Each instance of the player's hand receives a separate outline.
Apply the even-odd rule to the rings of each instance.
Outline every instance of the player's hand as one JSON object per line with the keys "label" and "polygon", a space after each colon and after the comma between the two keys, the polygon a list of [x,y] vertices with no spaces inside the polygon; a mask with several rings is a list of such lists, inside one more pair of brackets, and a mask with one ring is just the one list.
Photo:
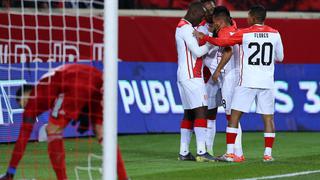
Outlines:
{"label": "player's hand", "polygon": [[194,30],[193,34],[198,40],[202,39],[205,35],[201,32],[197,32],[199,31]]}
{"label": "player's hand", "polygon": [[219,81],[219,77],[221,73],[221,72],[216,70],[212,76],[212,80],[215,82],[218,82]]}

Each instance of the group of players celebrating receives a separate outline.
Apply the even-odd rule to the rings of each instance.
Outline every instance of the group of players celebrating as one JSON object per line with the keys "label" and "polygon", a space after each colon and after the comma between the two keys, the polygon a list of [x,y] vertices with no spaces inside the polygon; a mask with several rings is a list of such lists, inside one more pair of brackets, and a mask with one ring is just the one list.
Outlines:
{"label": "group of players celebrating", "polygon": [[[215,0],[201,0],[201,2],[191,3],[186,15],[178,24],[175,35],[178,58],[177,83],[184,111],[184,115],[181,124],[181,133],[180,150],[178,159],[184,161],[213,162],[217,161],[236,162],[246,161],[242,149],[240,119],[243,113],[249,113],[252,103],[256,103],[256,112],[262,115],[265,127],[264,131],[265,147],[263,162],[275,161],[272,155],[272,147],[275,139],[274,110],[275,99],[274,94],[274,61],[282,62],[284,56],[281,38],[278,31],[264,24],[267,12],[263,6],[257,5],[250,8],[248,15],[248,23],[250,27],[242,29],[238,29],[235,21],[231,18],[229,10],[223,6],[215,6]],[[217,108],[222,105],[225,109],[226,117],[228,121],[226,131],[226,139],[227,149],[226,153],[214,158],[213,149],[216,127]],[[190,153],[189,146],[193,130],[195,132],[197,149],[196,158]],[[205,82],[203,75],[204,66],[210,69],[210,78]]]}

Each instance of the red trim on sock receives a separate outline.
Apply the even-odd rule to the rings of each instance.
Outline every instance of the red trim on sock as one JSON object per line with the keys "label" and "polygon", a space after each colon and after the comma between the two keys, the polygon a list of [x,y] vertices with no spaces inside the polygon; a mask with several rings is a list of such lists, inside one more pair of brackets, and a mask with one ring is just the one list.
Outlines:
{"label": "red trim on sock", "polygon": [[194,127],[200,127],[207,128],[207,120],[205,119],[196,119],[194,123]]}
{"label": "red trim on sock", "polygon": [[232,120],[231,119],[231,115],[226,115],[227,122],[228,121]]}
{"label": "red trim on sock", "polygon": [[48,136],[48,143],[54,140],[58,139],[62,139],[63,137],[64,136],[60,133],[51,133],[53,134],[48,134],[47,138]]}
{"label": "red trim on sock", "polygon": [[183,119],[181,123],[181,128],[186,129],[192,130],[193,128],[193,121],[185,119]]}
{"label": "red trim on sock", "polygon": [[229,144],[235,144],[235,140],[236,140],[237,133],[228,133],[227,131],[226,136],[226,143]]}
{"label": "red trim on sock", "polygon": [[274,139],[276,138],[272,137],[266,137],[264,138],[265,140],[265,147],[273,148],[271,147],[273,147]]}

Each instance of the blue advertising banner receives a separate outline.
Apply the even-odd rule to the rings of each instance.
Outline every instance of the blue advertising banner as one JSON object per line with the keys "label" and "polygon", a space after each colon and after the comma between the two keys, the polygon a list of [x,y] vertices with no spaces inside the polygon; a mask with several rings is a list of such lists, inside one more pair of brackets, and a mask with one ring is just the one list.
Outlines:
{"label": "blue advertising banner", "polygon": [[[121,63],[119,75],[119,117],[120,123],[119,128],[120,132],[127,133],[141,133],[142,128],[146,132],[179,132],[180,121],[182,117],[183,110],[180,99],[176,83],[176,74],[177,64],[173,63]],[[304,65],[286,65],[278,64],[276,67],[275,77],[276,81],[275,86],[276,103],[275,107],[276,113],[275,115],[276,129],[280,131],[320,131],[320,65],[316,64]],[[252,131],[263,130],[263,124],[260,115],[254,114],[255,110],[254,104],[251,113],[244,115],[242,119],[242,126],[245,131]],[[217,131],[224,131],[226,124],[225,116],[221,107],[217,120]]]}
{"label": "blue advertising banner", "polygon": [[[176,75],[177,63],[171,63],[119,62],[119,69],[118,94],[119,133],[174,133],[179,132],[180,122],[182,117],[183,111],[176,83]],[[320,131],[320,70],[320,64],[300,65],[276,65],[275,79],[276,79],[275,87],[276,103],[275,108],[276,112],[275,117],[276,129],[279,131]],[[38,79],[51,68],[61,65],[61,63],[35,63],[31,64],[20,64],[12,65],[4,64],[0,65],[0,93],[1,97],[0,116],[0,142],[6,142],[15,141],[18,135],[21,122],[21,115],[23,111],[19,107],[15,101],[14,95],[16,91],[22,84],[29,83],[36,83]],[[252,106],[251,113],[244,115],[241,122],[243,130],[248,131],[258,131],[263,130],[263,123],[260,115],[254,114],[256,106]],[[36,139],[41,126],[47,122],[48,117],[48,113],[44,113],[38,119],[31,139]],[[224,131],[226,124],[225,116],[221,107],[217,119],[217,131]],[[65,131],[65,136],[69,137],[80,136],[76,132],[76,127],[69,125]],[[101,69],[103,68],[101,62],[94,62],[89,64]],[[92,135],[91,131],[84,135]]]}

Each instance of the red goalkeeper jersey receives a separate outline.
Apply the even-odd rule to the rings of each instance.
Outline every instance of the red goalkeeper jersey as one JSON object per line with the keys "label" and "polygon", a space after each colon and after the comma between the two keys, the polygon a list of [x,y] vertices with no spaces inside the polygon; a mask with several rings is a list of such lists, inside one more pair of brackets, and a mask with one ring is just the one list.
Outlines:
{"label": "red goalkeeper jersey", "polygon": [[70,120],[77,120],[80,114],[86,106],[90,119],[94,121],[102,121],[102,109],[101,105],[102,97],[102,84],[103,86],[102,74],[99,70],[91,66],[78,64],[69,64],[67,65],[61,66],[46,74],[40,79],[38,83],[32,91],[23,115],[24,118],[34,118],[44,112],[50,110],[51,112],[51,118],[60,119],[59,117]]}

